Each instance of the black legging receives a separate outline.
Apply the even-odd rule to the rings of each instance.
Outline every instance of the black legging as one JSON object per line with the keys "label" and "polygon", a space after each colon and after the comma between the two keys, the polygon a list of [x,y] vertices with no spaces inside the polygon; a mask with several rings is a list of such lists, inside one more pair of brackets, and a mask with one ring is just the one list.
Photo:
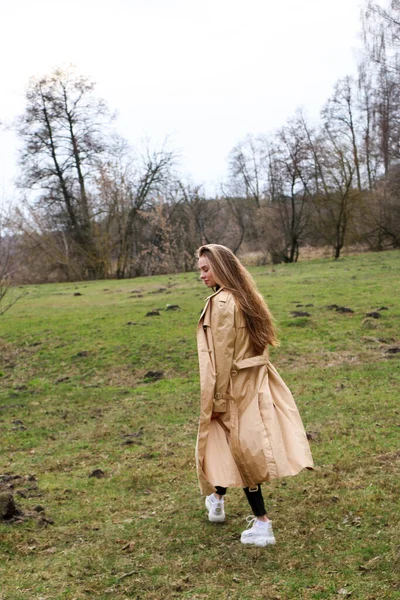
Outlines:
{"label": "black legging", "polygon": [[[256,517],[260,517],[266,515],[266,512],[260,484],[259,483],[256,489],[255,487],[249,488],[250,487],[243,488],[253,513]],[[216,493],[222,496],[226,495],[227,488],[219,486],[215,486]]]}

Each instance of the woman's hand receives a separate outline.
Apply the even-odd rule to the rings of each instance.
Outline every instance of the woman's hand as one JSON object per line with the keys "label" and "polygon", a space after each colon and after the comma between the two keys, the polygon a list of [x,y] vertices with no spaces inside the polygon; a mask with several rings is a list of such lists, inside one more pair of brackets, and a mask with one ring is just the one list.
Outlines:
{"label": "woman's hand", "polygon": [[219,417],[222,413],[216,412],[212,412],[211,419],[212,420],[213,420]]}

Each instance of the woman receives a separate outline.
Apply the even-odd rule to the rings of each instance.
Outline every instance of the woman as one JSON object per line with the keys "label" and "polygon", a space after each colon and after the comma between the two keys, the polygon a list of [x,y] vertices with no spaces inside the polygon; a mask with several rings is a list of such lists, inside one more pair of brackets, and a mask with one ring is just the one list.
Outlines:
{"label": "woman", "polygon": [[270,312],[250,275],[231,251],[222,245],[210,244],[199,247],[198,252],[200,279],[210,288],[216,290],[208,299],[200,317],[197,334],[200,370],[201,408],[196,451],[196,464],[201,492],[207,496],[205,502],[209,520],[213,522],[225,521],[224,496],[228,487],[243,487],[254,515],[250,527],[241,534],[241,543],[262,546],[276,543],[271,523],[267,517],[260,484],[275,478],[297,474],[301,469],[314,467],[310,450],[301,419],[291,393],[269,361],[268,345],[277,346],[277,339]]}

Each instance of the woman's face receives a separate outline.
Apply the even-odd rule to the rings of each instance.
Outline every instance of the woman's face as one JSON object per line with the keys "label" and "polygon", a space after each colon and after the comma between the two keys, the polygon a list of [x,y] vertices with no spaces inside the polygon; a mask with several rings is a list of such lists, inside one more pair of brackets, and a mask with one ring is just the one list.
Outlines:
{"label": "woman's face", "polygon": [[201,256],[198,261],[198,265],[200,272],[200,278],[209,288],[215,287],[218,283],[215,278],[211,264],[206,256]]}

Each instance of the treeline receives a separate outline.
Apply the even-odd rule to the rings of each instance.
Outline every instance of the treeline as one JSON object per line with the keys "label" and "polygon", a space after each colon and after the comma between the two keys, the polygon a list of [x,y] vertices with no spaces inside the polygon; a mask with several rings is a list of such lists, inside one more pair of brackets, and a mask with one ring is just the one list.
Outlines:
{"label": "treeline", "polygon": [[387,10],[370,1],[362,12],[364,51],[359,61],[357,77],[345,76],[336,83],[333,93],[322,109],[319,123],[311,125],[301,109],[283,126],[271,135],[248,136],[232,149],[229,159],[229,176],[217,198],[206,198],[201,186],[182,180],[179,174],[177,154],[167,146],[136,153],[112,129],[113,116],[104,102],[95,96],[93,83],[71,71],[57,71],[29,83],[25,113],[18,119],[17,128],[22,142],[20,187],[26,199],[18,209],[0,217],[0,269],[3,279],[11,276],[21,281],[71,280],[113,277],[124,278],[157,273],[191,270],[195,264],[194,252],[201,243],[224,243],[237,253],[244,250],[257,252],[262,262],[296,262],[303,246],[330,246],[334,259],[339,257],[345,245],[358,244],[373,250],[400,247],[400,0],[392,0]]}

